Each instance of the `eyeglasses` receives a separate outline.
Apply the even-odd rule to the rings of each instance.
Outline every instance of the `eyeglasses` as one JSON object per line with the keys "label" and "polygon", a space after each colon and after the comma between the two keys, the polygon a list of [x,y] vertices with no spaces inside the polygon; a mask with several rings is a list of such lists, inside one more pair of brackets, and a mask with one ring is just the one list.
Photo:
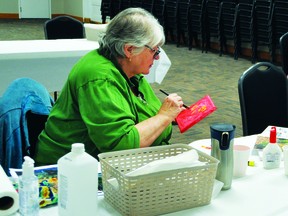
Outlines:
{"label": "eyeglasses", "polygon": [[157,60],[158,58],[159,60],[159,55],[161,51],[160,50],[160,49],[157,45],[157,50],[150,47],[151,46],[145,45],[145,47],[149,49],[153,52],[154,52],[153,58]]}

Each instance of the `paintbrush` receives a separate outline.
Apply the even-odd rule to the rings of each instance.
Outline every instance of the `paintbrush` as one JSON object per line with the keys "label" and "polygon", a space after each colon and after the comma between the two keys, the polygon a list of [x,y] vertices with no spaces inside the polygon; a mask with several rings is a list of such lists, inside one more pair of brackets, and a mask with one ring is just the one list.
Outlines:
{"label": "paintbrush", "polygon": [[[161,89],[159,89],[160,91],[161,92],[167,96],[170,94]],[[183,108],[184,106],[186,109],[190,109],[189,108],[187,105],[183,104]]]}

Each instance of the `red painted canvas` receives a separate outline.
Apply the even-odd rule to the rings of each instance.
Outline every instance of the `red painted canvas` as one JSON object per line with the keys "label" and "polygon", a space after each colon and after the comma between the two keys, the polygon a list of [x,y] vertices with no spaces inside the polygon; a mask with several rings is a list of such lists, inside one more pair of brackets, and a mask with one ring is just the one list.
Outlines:
{"label": "red painted canvas", "polygon": [[185,132],[186,131],[194,125],[206,117],[217,109],[209,95],[206,95],[195,103],[191,105],[188,109],[183,110],[176,118],[177,123],[181,133]]}

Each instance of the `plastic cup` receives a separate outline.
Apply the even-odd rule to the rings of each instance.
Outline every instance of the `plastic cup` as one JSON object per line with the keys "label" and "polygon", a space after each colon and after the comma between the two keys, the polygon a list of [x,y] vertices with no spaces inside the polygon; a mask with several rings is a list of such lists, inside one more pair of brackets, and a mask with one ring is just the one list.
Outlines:
{"label": "plastic cup", "polygon": [[282,147],[283,153],[284,166],[285,174],[286,175],[288,176],[288,146],[286,145]]}
{"label": "plastic cup", "polygon": [[236,177],[242,177],[246,175],[247,165],[248,167],[248,161],[250,153],[250,147],[245,145],[234,145],[233,152],[234,159],[233,176]]}

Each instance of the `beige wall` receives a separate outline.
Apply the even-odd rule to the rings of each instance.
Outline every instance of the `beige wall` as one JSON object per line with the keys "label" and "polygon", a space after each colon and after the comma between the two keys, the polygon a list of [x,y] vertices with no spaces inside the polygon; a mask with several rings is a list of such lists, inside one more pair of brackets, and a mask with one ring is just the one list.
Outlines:
{"label": "beige wall", "polygon": [[64,14],[66,14],[71,15],[79,17],[83,17],[83,1],[81,0],[64,0],[64,12],[63,10]]}
{"label": "beige wall", "polygon": [[63,14],[64,12],[64,1],[66,0],[51,0],[51,13],[54,14]]}
{"label": "beige wall", "polygon": [[[83,16],[83,6],[82,0],[51,0],[51,10],[52,14],[66,14],[81,17]],[[18,0],[0,0],[0,14],[11,13],[18,13]]]}
{"label": "beige wall", "polygon": [[0,0],[0,13],[18,13],[18,0]]}

